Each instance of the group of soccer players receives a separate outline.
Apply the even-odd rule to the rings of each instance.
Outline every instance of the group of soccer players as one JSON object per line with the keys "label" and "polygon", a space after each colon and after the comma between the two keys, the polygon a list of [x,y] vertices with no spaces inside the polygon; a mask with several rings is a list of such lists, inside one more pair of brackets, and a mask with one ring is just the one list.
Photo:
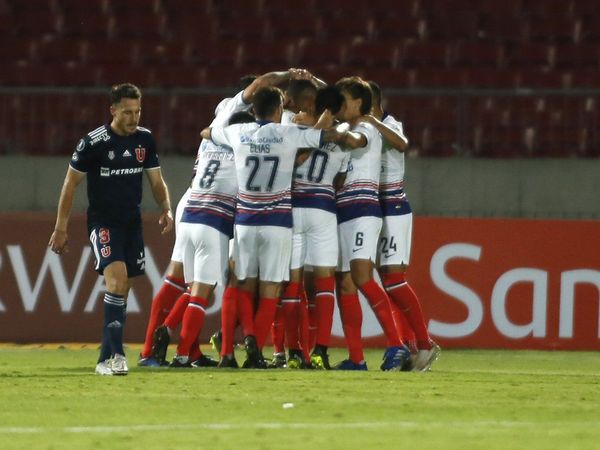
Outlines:
{"label": "group of soccer players", "polygon": [[[377,84],[354,77],[343,78],[331,87],[302,68],[244,78],[244,87],[237,95],[219,102],[213,122],[202,133],[191,185],[178,204],[176,215],[176,240],[166,279],[152,303],[145,340],[138,366],[202,367],[211,366],[238,368],[233,346],[237,325],[241,328],[245,350],[244,368],[282,367],[331,369],[328,354],[336,295],[350,357],[334,367],[339,370],[367,370],[361,339],[362,314],[358,292],[368,300],[385,334],[387,342],[381,370],[428,370],[439,354],[439,347],[430,339],[418,299],[404,277],[410,256],[412,213],[403,190],[404,154],[408,144],[400,123],[382,110],[381,92]],[[72,158],[67,178],[75,176],[77,183],[88,174],[88,226],[99,273],[104,274],[107,284],[103,346],[95,372],[104,375],[122,375],[128,372],[122,341],[129,278],[143,272],[143,245],[139,215],[142,171],[148,173],[155,198],[163,210],[160,220],[167,232],[172,222],[168,192],[160,171],[150,132],[138,126],[141,95],[134,85],[119,85],[121,96],[113,96],[111,124],[100,127],[81,140]],[[204,323],[205,311],[217,285],[224,286],[221,311],[221,329],[213,336],[220,355],[219,362],[201,353],[198,339]],[[61,194],[57,226],[49,244],[56,253],[64,252],[73,186]],[[181,327],[175,356],[169,365],[165,360],[168,345],[179,323]],[[275,358],[268,365],[262,350],[272,330]],[[383,287],[373,277],[377,270]]]}
{"label": "group of soccer players", "polygon": [[[357,292],[364,294],[383,329],[388,343],[383,357],[382,370],[427,370],[438,356],[440,348],[430,340],[418,299],[404,278],[410,251],[412,214],[403,189],[404,155],[408,143],[400,123],[382,111],[380,87],[356,77],[347,77],[330,87],[304,69],[292,69],[258,76],[233,98],[225,99],[217,106],[212,124],[203,131],[191,186],[180,202],[176,216],[177,236],[168,277],[153,303],[144,346],[138,363],[143,366],[165,365],[166,350],[177,324],[182,326],[172,367],[239,367],[234,355],[234,331],[239,323],[246,352],[243,368],[267,368],[262,351],[272,326],[276,353],[272,366],[331,369],[327,351],[331,334],[336,291],[350,357],[335,366],[341,370],[366,370],[361,337],[362,313]],[[220,332],[215,336],[220,354],[219,363],[202,354],[197,341],[204,322],[205,310],[216,285],[227,286],[222,299]],[[304,283],[309,274],[314,288],[309,301],[312,306],[309,320]],[[283,335],[288,349],[287,359],[282,358]],[[374,278],[374,269],[378,270],[384,289]],[[310,320],[312,339],[306,331]],[[286,85],[285,95],[277,86]]]}

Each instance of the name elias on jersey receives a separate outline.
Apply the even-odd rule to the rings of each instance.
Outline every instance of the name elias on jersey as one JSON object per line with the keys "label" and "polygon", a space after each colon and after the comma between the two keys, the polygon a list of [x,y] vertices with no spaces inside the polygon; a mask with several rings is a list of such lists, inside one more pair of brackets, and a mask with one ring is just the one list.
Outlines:
{"label": "name elias on jersey", "polygon": [[250,153],[270,153],[270,144],[258,144],[250,143]]}
{"label": "name elias on jersey", "polygon": [[125,175],[131,175],[143,172],[144,168],[143,167],[129,168],[115,169],[111,169],[104,167],[100,167],[100,176],[105,177]]}

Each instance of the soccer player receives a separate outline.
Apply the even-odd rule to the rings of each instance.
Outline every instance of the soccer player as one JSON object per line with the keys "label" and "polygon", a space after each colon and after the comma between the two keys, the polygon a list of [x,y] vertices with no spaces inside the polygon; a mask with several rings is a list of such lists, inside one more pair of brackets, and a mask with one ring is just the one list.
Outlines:
{"label": "soccer player", "polygon": [[[202,131],[202,137],[218,144],[231,146],[234,152],[238,186],[234,233],[234,252],[235,274],[238,281],[239,313],[248,358],[243,367],[265,368],[266,364],[262,355],[262,348],[274,318],[276,305],[279,300],[281,283],[289,278],[292,230],[291,185],[295,157],[298,148],[320,148],[322,141],[333,141],[341,136],[334,130],[302,129],[294,125],[288,126],[279,124],[283,111],[283,95],[278,88],[269,87],[258,90],[254,98],[254,109],[257,119],[256,123],[229,126],[224,128],[208,128]],[[257,281],[259,289],[259,304],[255,316],[253,298]],[[224,358],[232,357],[226,354]]]}
{"label": "soccer player", "polygon": [[136,86],[126,83],[113,86],[110,94],[112,122],[93,130],[80,140],[73,155],[61,190],[55,227],[48,245],[57,255],[66,252],[68,247],[68,225],[75,190],[86,176],[89,205],[87,213],[90,242],[96,261],[95,270],[104,276],[107,290],[104,297],[104,319],[102,345],[95,373],[102,375],[126,375],[128,371],[123,344],[123,331],[125,323],[126,300],[130,287],[130,278],[144,274],[144,246],[142,232],[140,205],[142,197],[142,173],[146,172],[155,200],[161,209],[159,221],[164,235],[174,227],[167,185],[163,179],[156,151],[155,141],[150,130],[138,126],[141,110],[141,92]]}
{"label": "soccer player", "polygon": [[[138,363],[141,366],[155,367],[165,363],[164,359],[170,339],[169,330],[172,328],[163,323],[179,298],[180,311],[185,310],[189,301],[184,280],[182,248],[184,244],[176,228],[176,239],[166,277],[162,287],[152,301],[151,310],[147,326],[145,341]],[[249,109],[255,92],[261,87],[279,84],[288,80],[291,74],[297,74],[298,70],[292,69],[287,71],[273,72],[266,73],[258,77],[251,75],[244,76],[240,81],[241,90],[233,97],[223,99],[215,109],[215,118],[213,122],[215,126],[226,124],[232,114]],[[178,224],[192,189],[188,189],[179,202],[176,211],[176,224]],[[184,314],[173,314],[173,323],[169,322],[173,327],[177,325]],[[196,159],[192,176],[195,176],[198,159]],[[224,296],[231,296],[231,290],[224,292]],[[159,328],[158,335],[153,335]],[[152,357],[153,353],[159,357]],[[162,329],[159,325],[165,325]],[[153,351],[153,340],[155,345]]]}
{"label": "soccer player", "polygon": [[[386,290],[396,308],[402,312],[396,317],[404,322],[401,330],[410,331],[415,335],[417,352],[413,371],[428,371],[441,352],[439,346],[430,339],[421,306],[417,296],[407,281],[405,275],[409,263],[412,232],[412,211],[403,188],[405,168],[404,152],[408,147],[408,141],[404,135],[402,124],[383,110],[381,88],[371,80],[369,84],[373,93],[372,115],[368,115],[363,118],[375,127],[382,134],[384,141],[382,156],[382,167],[379,197],[383,214],[383,224],[379,241],[378,256],[379,272]],[[403,341],[410,339],[410,334],[404,334]]]}
{"label": "soccer player", "polygon": [[[335,195],[334,185],[339,174],[345,173],[350,155],[333,143],[328,143],[324,148],[313,150],[305,161],[296,169],[292,190],[293,232],[290,280],[282,297],[289,354],[287,366],[291,368],[304,367],[300,342],[301,338],[299,331],[303,312],[300,300],[305,265],[312,266],[316,313],[316,345],[310,358],[312,367],[323,369],[330,369],[327,351],[330,339],[334,308],[335,270],[338,259],[338,240]],[[312,96],[305,92],[302,97],[311,99],[314,105],[306,104],[302,105],[302,111],[308,111],[309,116],[316,112],[320,116],[328,109],[331,120],[340,109],[343,103],[343,97],[336,87],[331,86],[318,90],[314,89]],[[332,120],[314,125],[318,128],[328,128],[333,125]],[[295,104],[301,104],[300,100],[295,98]]]}
{"label": "soccer player", "polygon": [[[180,230],[183,242],[184,272],[186,282],[191,284],[191,295],[183,316],[179,342],[171,367],[186,367],[191,364],[190,354],[204,323],[205,309],[216,285],[226,286],[227,278],[229,241],[233,236],[233,221],[237,188],[236,173],[233,153],[230,147],[215,144],[208,140],[203,140],[198,153],[197,175],[192,184],[191,193],[184,210],[180,225]],[[237,112],[229,119],[229,124],[254,122],[255,118],[247,112]],[[213,366],[205,357],[203,361],[196,361],[194,367]]]}
{"label": "soccer player", "polygon": [[358,77],[341,78],[336,84],[344,98],[344,103],[338,115],[339,119],[349,123],[351,129],[346,134],[343,145],[352,149],[346,178],[343,187],[338,191],[337,198],[339,233],[341,257],[339,267],[339,306],[345,334],[349,350],[349,359],[342,361],[337,368],[341,370],[367,370],[361,342],[362,311],[359,303],[358,290],[366,297],[384,331],[388,343],[381,370],[399,370],[410,356],[410,352],[399,337],[393,317],[389,298],[384,290],[373,278],[374,261],[376,261],[378,238],[382,224],[382,215],[378,197],[381,163],[381,154],[382,142],[380,133],[372,125],[360,121],[361,116],[368,114],[371,110],[372,94],[369,85]]}

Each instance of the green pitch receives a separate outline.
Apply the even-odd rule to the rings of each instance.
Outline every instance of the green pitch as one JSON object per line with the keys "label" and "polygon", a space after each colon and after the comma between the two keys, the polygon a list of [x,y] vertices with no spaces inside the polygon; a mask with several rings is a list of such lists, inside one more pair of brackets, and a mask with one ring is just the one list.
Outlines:
{"label": "green pitch", "polygon": [[[445,351],[431,373],[384,373],[378,370],[382,351],[368,351],[369,372],[332,372],[276,370],[258,371],[203,369],[141,369],[134,366],[139,347],[128,348],[131,373],[125,377],[98,377],[93,372],[97,352],[94,348],[42,349],[5,346],[0,349],[0,449],[181,449],[185,448],[230,449],[326,449],[383,448],[440,449],[581,449],[600,448],[600,354],[589,352]],[[346,354],[340,350],[333,350],[332,361],[338,361]]]}

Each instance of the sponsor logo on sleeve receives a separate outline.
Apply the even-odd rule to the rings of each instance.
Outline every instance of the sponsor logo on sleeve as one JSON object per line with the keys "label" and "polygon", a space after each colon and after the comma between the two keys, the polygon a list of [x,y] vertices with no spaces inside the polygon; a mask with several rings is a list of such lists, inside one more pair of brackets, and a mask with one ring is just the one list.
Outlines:
{"label": "sponsor logo on sleeve", "polygon": [[100,167],[100,176],[103,177],[109,177],[110,175],[110,169],[105,167]]}
{"label": "sponsor logo on sleeve", "polygon": [[84,139],[80,139],[80,140],[77,145],[76,150],[77,152],[81,152],[84,148],[85,147],[85,143]]}
{"label": "sponsor logo on sleeve", "polygon": [[110,240],[110,230],[105,228],[100,228],[98,233],[99,237],[99,240],[100,244],[106,244],[111,241]]}
{"label": "sponsor logo on sleeve", "polygon": [[79,156],[77,152],[73,152],[72,157],[72,161],[78,161],[79,157]]}
{"label": "sponsor logo on sleeve", "polygon": [[101,254],[104,258],[108,258],[111,254],[111,247],[109,246],[105,246],[100,249]]}

